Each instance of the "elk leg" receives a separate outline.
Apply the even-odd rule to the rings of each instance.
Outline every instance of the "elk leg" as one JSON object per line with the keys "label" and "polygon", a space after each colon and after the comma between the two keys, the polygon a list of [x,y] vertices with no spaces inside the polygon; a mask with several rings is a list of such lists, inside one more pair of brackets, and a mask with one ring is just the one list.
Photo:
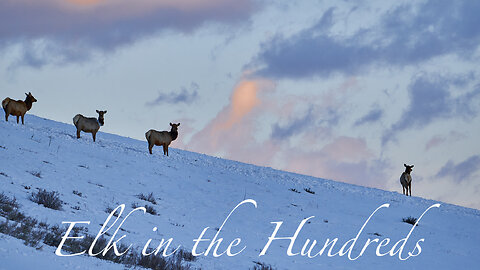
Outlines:
{"label": "elk leg", "polygon": [[76,134],[77,135],[77,139],[80,138],[80,132],[81,132],[78,128]]}
{"label": "elk leg", "polygon": [[19,122],[19,116],[16,116],[17,125]]}
{"label": "elk leg", "polygon": [[5,119],[8,123],[9,112],[5,111]]}
{"label": "elk leg", "polygon": [[167,153],[167,148],[166,144],[163,144],[163,152],[165,156]]}
{"label": "elk leg", "polygon": [[409,188],[410,195],[411,197],[411,184],[410,182],[409,186],[408,190]]}
{"label": "elk leg", "polygon": [[21,116],[22,124],[23,126],[24,124],[24,115]]}
{"label": "elk leg", "polygon": [[96,133],[94,132],[92,134],[93,140],[95,143],[96,139]]}
{"label": "elk leg", "polygon": [[153,154],[152,151],[154,145],[149,143],[148,147],[150,155],[151,154]]}

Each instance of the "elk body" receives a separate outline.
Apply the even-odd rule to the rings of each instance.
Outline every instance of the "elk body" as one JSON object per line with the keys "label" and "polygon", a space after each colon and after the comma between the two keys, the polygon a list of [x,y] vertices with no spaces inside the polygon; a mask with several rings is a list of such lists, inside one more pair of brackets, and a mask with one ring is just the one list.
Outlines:
{"label": "elk body", "polygon": [[78,114],[73,118],[73,122],[77,130],[76,135],[77,133],[77,138],[80,138],[80,133],[81,131],[89,133],[92,133],[93,140],[95,143],[96,138],[96,134],[98,131],[100,127],[104,125],[104,114],[108,113],[106,112],[108,111],[101,111],[97,110],[95,111],[99,114],[98,119],[97,119],[93,117],[84,117],[83,115],[79,114]]}
{"label": "elk body", "polygon": [[400,182],[402,186],[403,190],[403,194],[407,195],[408,196],[409,191],[411,197],[411,185],[412,179],[411,174],[410,174],[414,165],[409,166],[409,165],[404,164],[405,168],[405,170],[400,177]]}
{"label": "elk body", "polygon": [[5,112],[5,120],[8,121],[9,114],[17,117],[17,124],[19,123],[19,119],[21,116],[22,124],[24,124],[24,117],[27,111],[29,111],[32,107],[33,103],[37,101],[30,92],[29,93],[25,93],[26,97],[24,101],[20,100],[15,100],[8,98],[10,97],[5,98],[2,102],[2,106]]}
{"label": "elk body", "polygon": [[168,147],[172,141],[174,141],[178,136],[178,127],[181,123],[175,124],[170,123],[171,129],[171,131],[162,131],[160,132],[152,129],[146,132],[145,134],[148,144],[149,153],[152,154],[152,149],[154,145],[159,146],[163,146],[163,150],[164,154],[168,156]]}

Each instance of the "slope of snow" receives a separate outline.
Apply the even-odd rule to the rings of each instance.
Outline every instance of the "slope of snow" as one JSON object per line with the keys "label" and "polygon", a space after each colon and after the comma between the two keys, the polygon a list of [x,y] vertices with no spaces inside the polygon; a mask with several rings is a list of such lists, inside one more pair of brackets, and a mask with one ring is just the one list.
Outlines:
{"label": "slope of snow", "polygon": [[[401,221],[406,216],[418,217],[429,207],[437,202],[414,197],[406,197],[398,193],[357,186],[250,165],[171,148],[169,157],[163,156],[160,146],[154,148],[154,155],[148,154],[146,142],[104,133],[97,134],[97,142],[93,142],[90,134],[82,133],[82,139],[76,139],[73,125],[56,122],[27,114],[24,126],[11,122],[0,121],[0,192],[17,199],[24,213],[52,225],[67,221],[91,221],[90,225],[86,225],[90,234],[96,234],[108,215],[105,210],[125,203],[127,212],[132,210],[132,204],[153,206],[159,215],[134,213],[125,222],[119,235],[127,234],[121,243],[132,244],[139,252],[150,238],[157,245],[161,239],[173,238],[173,245],[192,251],[194,240],[207,227],[204,238],[212,238],[230,211],[245,198],[257,201],[257,209],[251,204],[244,204],[235,211],[219,233],[218,238],[224,238],[218,250],[222,253],[235,238],[241,238],[241,243],[232,250],[237,252],[246,245],[246,249],[235,257],[224,255],[216,258],[211,255],[198,257],[192,266],[204,269],[250,269],[256,261],[270,264],[276,269],[404,269],[475,269],[480,263],[480,252],[478,248],[480,241],[480,211],[447,204],[431,209],[415,228],[406,245],[403,255],[413,250],[417,241],[423,238],[421,255],[400,261],[398,255],[378,257],[374,254],[379,243],[370,245],[358,260],[351,261],[345,256],[329,257],[325,254],[314,258],[287,255],[288,240],[273,241],[265,256],[258,257],[276,226],[270,222],[284,221],[277,236],[292,236],[302,219],[313,216],[302,229],[292,251],[300,252],[306,239],[319,241],[315,252],[319,251],[327,239],[339,238],[333,250],[337,252],[344,243],[355,236],[371,213],[382,204],[389,203],[390,207],[379,210],[366,225],[353,250],[353,254],[359,254],[368,238],[392,239],[381,251],[386,253],[394,244],[408,234],[412,226]],[[59,258],[53,253],[55,248],[47,247],[38,250],[22,245],[20,240],[0,234],[0,260],[7,258],[11,269],[17,261],[18,270],[28,268],[38,260],[41,269],[63,269],[62,265],[77,266],[89,265],[89,269],[116,269],[120,266],[83,255],[69,258]],[[39,188],[59,192],[64,205],[61,211],[45,208],[30,201],[28,196]],[[151,192],[156,196],[156,205],[141,200],[136,196],[141,193],[146,195]],[[201,242],[197,251],[207,250],[208,242]],[[305,192],[306,187],[316,194]],[[73,191],[83,194],[78,196]]]}

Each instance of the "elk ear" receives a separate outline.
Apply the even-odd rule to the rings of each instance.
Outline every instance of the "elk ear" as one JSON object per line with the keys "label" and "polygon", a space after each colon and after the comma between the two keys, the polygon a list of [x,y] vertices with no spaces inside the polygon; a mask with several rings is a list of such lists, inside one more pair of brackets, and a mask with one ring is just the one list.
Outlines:
{"label": "elk ear", "polygon": [[405,167],[409,167],[405,164],[404,165]]}
{"label": "elk ear", "polygon": [[95,111],[98,113],[100,113],[100,111],[98,110]]}
{"label": "elk ear", "polygon": [[107,110],[105,110],[104,113],[105,115],[107,112]]}
{"label": "elk ear", "polygon": [[170,126],[174,126],[173,125],[170,121]]}
{"label": "elk ear", "polygon": [[411,165],[411,168],[415,167],[413,166],[415,165]]}
{"label": "elk ear", "polygon": [[25,93],[26,96],[29,96],[27,95],[29,94]]}
{"label": "elk ear", "polygon": [[32,95],[30,91],[28,94],[28,95]]}
{"label": "elk ear", "polygon": [[180,122],[179,124],[178,122],[177,127],[180,126]]}

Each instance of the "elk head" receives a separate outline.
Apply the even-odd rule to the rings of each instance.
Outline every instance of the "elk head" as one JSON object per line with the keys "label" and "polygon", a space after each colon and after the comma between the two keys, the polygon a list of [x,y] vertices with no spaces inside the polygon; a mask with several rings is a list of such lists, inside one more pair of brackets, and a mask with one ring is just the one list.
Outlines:
{"label": "elk head", "polygon": [[101,111],[97,110],[95,111],[99,114],[98,121],[101,127],[102,126],[104,125],[104,114],[108,113],[107,112],[105,109],[105,111]]}

